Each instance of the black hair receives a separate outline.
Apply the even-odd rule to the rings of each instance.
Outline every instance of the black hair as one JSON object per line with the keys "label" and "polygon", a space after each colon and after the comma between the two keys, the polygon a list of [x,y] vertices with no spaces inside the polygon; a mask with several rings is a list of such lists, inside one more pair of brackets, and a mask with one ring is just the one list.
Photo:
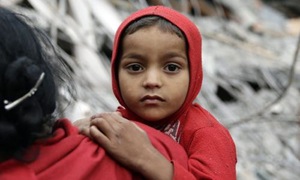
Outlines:
{"label": "black hair", "polygon": [[[15,158],[19,160],[28,161],[35,159],[35,155],[26,156],[31,158],[26,159],[25,154],[28,147],[38,139],[50,136],[54,121],[53,114],[56,108],[58,97],[58,88],[63,80],[63,73],[68,80],[69,77],[68,73],[64,73],[61,64],[61,59],[47,36],[40,30],[34,27],[29,24],[29,19],[21,15],[0,7],[0,158],[4,159],[11,158]],[[27,93],[34,87],[42,73],[45,73],[44,78],[34,95],[26,99],[16,106],[9,110],[5,109],[5,101],[13,102]]]}
{"label": "black hair", "polygon": [[144,16],[146,17],[141,17],[141,18],[133,22],[127,27],[126,28],[124,32],[123,37],[127,35],[128,34],[132,34],[138,30],[140,29],[149,27],[154,26],[156,25],[161,31],[165,32],[174,33],[179,37],[185,40],[185,37],[181,30],[176,26],[167,20],[159,16]]}

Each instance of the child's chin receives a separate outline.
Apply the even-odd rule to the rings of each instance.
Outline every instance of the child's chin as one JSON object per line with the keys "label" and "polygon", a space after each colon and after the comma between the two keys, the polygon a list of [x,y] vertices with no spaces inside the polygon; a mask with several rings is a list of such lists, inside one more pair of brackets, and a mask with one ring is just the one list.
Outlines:
{"label": "child's chin", "polygon": [[141,118],[146,122],[158,122],[162,121],[165,117],[165,116],[158,115],[156,116],[152,114],[153,115],[146,115]]}

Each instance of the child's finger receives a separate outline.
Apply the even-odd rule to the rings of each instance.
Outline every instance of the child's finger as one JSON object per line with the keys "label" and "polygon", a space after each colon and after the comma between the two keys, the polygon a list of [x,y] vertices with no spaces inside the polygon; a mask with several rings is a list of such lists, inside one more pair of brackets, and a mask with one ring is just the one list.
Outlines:
{"label": "child's finger", "polygon": [[113,120],[119,123],[120,123],[124,124],[129,123],[131,124],[139,130],[143,132],[144,130],[134,123],[133,122],[128,120],[129,119],[124,118],[121,116],[120,115],[118,112],[113,112],[115,113],[111,113],[110,116]]}
{"label": "child's finger", "polygon": [[73,126],[74,125],[79,129],[86,127],[89,127],[90,125],[90,120],[92,119],[88,118],[83,118],[85,119],[80,119],[73,122]]}
{"label": "child's finger", "polygon": [[101,118],[106,116],[110,114],[115,114],[121,116],[123,115],[119,112],[117,111],[113,112],[104,112],[96,114],[92,116],[91,115],[91,120],[97,118]]}
{"label": "child's finger", "polygon": [[111,124],[109,119],[101,118],[96,118],[91,121],[91,126],[94,126],[98,128],[107,138],[111,139],[114,135],[113,130],[114,130],[114,126]]}
{"label": "child's finger", "polygon": [[123,118],[119,112],[114,112],[110,113],[106,113],[102,115],[102,117],[108,119],[110,123],[111,122],[115,122],[122,123],[128,120],[124,118]]}
{"label": "child's finger", "polygon": [[97,113],[99,114],[93,114],[95,115],[91,116],[91,120],[95,119],[96,118],[100,118],[102,113]]}
{"label": "child's finger", "polygon": [[89,129],[90,129],[90,134],[94,141],[96,141],[97,144],[98,142],[98,144],[106,149],[107,148],[109,148],[110,141],[106,136],[106,135],[101,132],[97,127],[92,125]]}
{"label": "child's finger", "polygon": [[122,117],[123,116],[118,115],[120,114],[116,112],[107,112],[99,114],[100,118],[105,120],[106,121],[110,124],[112,128],[116,128],[114,127],[118,124],[115,123],[119,123],[123,121],[124,121]]}
{"label": "child's finger", "polygon": [[79,129],[79,133],[89,137],[90,138],[91,138],[90,131],[90,126],[85,126],[87,127],[83,127]]}

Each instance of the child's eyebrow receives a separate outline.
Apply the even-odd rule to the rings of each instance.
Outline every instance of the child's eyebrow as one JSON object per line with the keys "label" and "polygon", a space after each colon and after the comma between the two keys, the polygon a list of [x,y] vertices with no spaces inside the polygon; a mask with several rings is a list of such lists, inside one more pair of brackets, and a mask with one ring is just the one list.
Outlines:
{"label": "child's eyebrow", "polygon": [[140,59],[144,59],[143,55],[139,53],[134,52],[130,52],[125,54],[124,53],[121,57],[123,58],[121,59],[125,58]]}
{"label": "child's eyebrow", "polygon": [[184,54],[172,51],[167,53],[164,55],[164,58],[170,58],[179,57],[187,61],[188,61],[186,53],[184,53]]}

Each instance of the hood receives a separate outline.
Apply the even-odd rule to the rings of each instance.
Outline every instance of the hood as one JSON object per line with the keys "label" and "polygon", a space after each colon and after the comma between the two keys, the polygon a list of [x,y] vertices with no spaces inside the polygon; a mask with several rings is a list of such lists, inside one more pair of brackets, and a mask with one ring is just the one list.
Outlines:
{"label": "hood", "polygon": [[[122,98],[117,80],[118,78],[116,73],[117,67],[114,67],[118,64],[117,61],[118,56],[117,54],[121,45],[122,35],[123,32],[129,24],[145,16],[159,16],[169,21],[176,26],[182,31],[186,38],[188,45],[189,70],[190,76],[190,80],[188,92],[187,96],[185,101],[179,110],[168,119],[176,120],[180,118],[180,116],[184,114],[192,104],[194,100],[197,96],[200,91],[202,83],[203,76],[202,67],[202,40],[200,32],[195,24],[184,15],[174,10],[164,6],[149,6],[149,7],[139,10],[132,14],[124,20],[118,29],[115,35],[112,57],[111,62],[112,85],[113,91],[117,99],[122,106],[129,111],[129,109],[124,102]],[[128,114],[132,113],[131,111],[126,113]]]}

